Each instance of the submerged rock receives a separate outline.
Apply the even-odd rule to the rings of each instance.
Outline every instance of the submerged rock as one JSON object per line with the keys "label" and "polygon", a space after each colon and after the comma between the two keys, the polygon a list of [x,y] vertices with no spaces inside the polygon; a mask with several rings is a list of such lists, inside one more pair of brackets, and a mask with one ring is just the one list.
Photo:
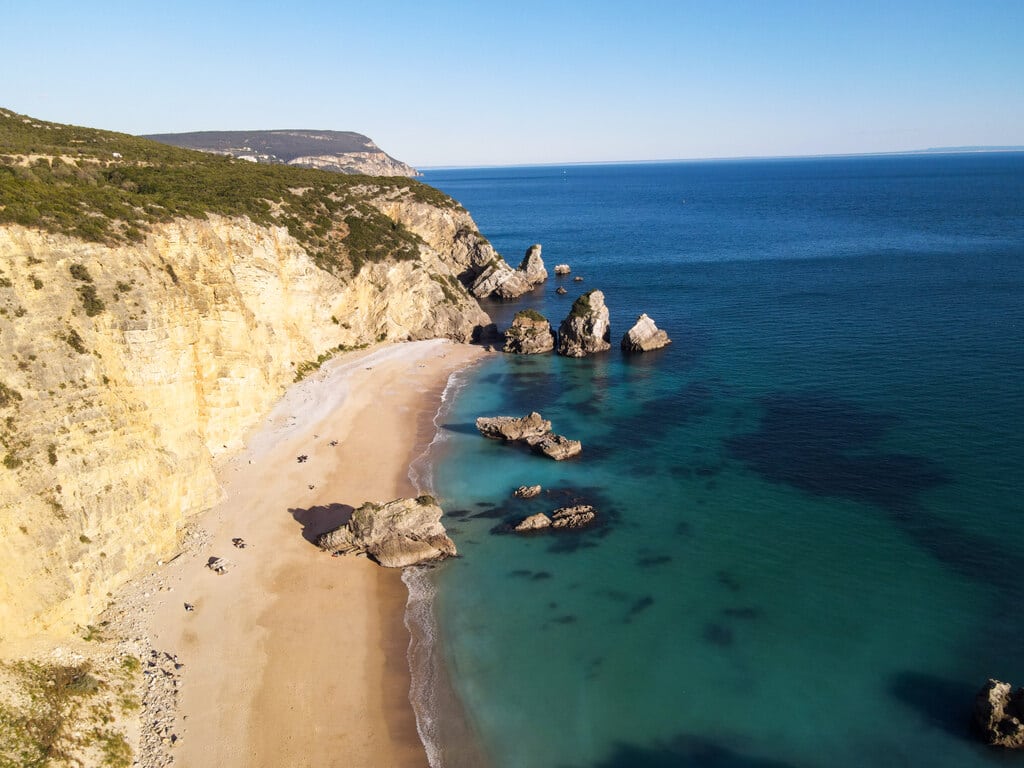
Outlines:
{"label": "submerged rock", "polygon": [[517,271],[523,274],[526,280],[532,285],[538,285],[547,279],[548,274],[541,256],[542,248],[541,244],[533,244],[527,251]]}
{"label": "submerged rock", "polygon": [[982,737],[986,743],[1011,749],[1024,749],[1024,688],[1018,688],[1014,691],[1009,683],[990,679],[978,693],[975,700],[974,719]]}
{"label": "submerged rock", "polygon": [[554,271],[555,275],[567,275],[571,273],[571,267],[567,264],[559,264],[554,267]]}
{"label": "submerged rock", "polygon": [[547,319],[539,313],[529,308],[516,313],[511,325],[505,333],[503,352],[517,354],[537,354],[552,351],[554,347],[554,334]]}
{"label": "submerged rock", "polygon": [[485,437],[513,442],[523,442],[530,446],[533,451],[547,456],[555,460],[562,460],[579,454],[582,450],[582,443],[551,432],[551,422],[543,419],[539,413],[532,412],[524,418],[506,416],[477,418],[476,427]]}
{"label": "submerged rock", "polygon": [[417,498],[401,498],[382,504],[367,502],[353,512],[348,523],[318,537],[315,543],[323,549],[342,554],[366,554],[384,567],[402,567],[443,559],[457,554],[455,544],[448,536],[440,520],[444,512],[431,496],[421,496]]}
{"label": "submerged rock", "polygon": [[652,319],[644,313],[638,317],[636,322],[622,338],[621,347],[625,352],[645,352],[661,348],[672,342],[665,331],[658,328]]}
{"label": "submerged rock", "polygon": [[557,350],[558,354],[573,357],[583,357],[589,354],[610,349],[610,336],[609,313],[604,301],[604,294],[599,290],[594,290],[580,296],[574,303],[569,314],[561,324],[558,331]]}
{"label": "submerged rock", "polygon": [[536,497],[542,492],[542,485],[536,484],[538,485],[526,486],[521,486],[513,492],[513,496],[517,498],[527,499]]}

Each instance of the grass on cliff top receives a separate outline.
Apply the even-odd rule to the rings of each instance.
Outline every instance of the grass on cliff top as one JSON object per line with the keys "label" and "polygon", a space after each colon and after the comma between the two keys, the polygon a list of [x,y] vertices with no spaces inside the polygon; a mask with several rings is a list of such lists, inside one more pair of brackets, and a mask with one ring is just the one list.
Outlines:
{"label": "grass on cliff top", "polygon": [[518,311],[515,315],[515,319],[521,317],[537,322],[546,322],[547,320],[542,314],[530,308]]}
{"label": "grass on cliff top", "polygon": [[589,292],[582,295],[576,299],[571,309],[570,317],[586,317],[589,313],[591,309],[589,298],[591,293]]}
{"label": "grass on cliff top", "polygon": [[348,269],[357,274],[363,263],[418,258],[420,238],[378,211],[368,200],[379,198],[410,199],[443,208],[459,208],[456,202],[438,190],[409,178],[348,175],[276,165],[263,165],[174,147],[125,134],[45,122],[0,109],[0,224],[17,224],[110,245],[141,241],[150,225],[178,218],[203,218],[207,214],[247,217],[257,224],[284,226],[321,266],[339,275]]}

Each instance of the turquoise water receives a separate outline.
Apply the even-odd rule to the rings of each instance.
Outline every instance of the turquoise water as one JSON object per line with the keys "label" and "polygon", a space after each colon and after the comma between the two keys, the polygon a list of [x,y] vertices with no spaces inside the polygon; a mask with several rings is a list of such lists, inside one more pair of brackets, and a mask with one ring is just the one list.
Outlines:
{"label": "turquoise water", "polygon": [[[614,350],[585,360],[496,355],[458,381],[438,418],[439,436],[430,456],[433,484],[462,557],[429,572],[441,652],[468,727],[496,767],[990,765],[1006,759],[972,741],[967,725],[974,692],[990,675],[1024,684],[1020,479],[1024,473],[1024,154],[995,154],[446,171],[431,172],[425,180],[459,199],[508,261],[516,261],[531,242],[542,242],[547,266],[568,261],[584,283],[556,277],[521,302],[486,307],[502,328],[516,309],[531,305],[558,324],[579,292],[600,287],[611,310]],[[522,414],[535,409],[585,446],[580,458],[559,464],[479,437],[472,425],[477,415]],[[584,532],[519,537],[503,533],[502,524],[576,500],[595,504],[601,524]],[[665,351],[627,359],[617,349],[618,339],[642,310],[675,340]],[[470,765],[442,724],[434,764]],[[510,498],[515,486],[542,483],[546,494],[530,502]]]}

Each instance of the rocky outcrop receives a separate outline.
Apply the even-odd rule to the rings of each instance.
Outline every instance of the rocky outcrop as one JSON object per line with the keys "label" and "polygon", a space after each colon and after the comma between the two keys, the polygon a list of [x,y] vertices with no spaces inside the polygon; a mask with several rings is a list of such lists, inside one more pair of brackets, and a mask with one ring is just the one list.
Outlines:
{"label": "rocky outcrop", "polygon": [[975,723],[982,738],[986,743],[1011,749],[1024,749],[1024,688],[1013,689],[1010,684],[991,679],[978,693],[975,700],[974,717]]}
{"label": "rocky outcrop", "polygon": [[639,316],[636,322],[622,338],[621,345],[622,351],[639,353],[659,349],[672,342],[665,331],[657,327],[652,319],[644,313]]}
{"label": "rocky outcrop", "polygon": [[476,419],[476,427],[485,437],[513,442],[518,441],[525,441],[535,438],[542,438],[551,432],[551,422],[542,418],[538,412],[532,412],[524,417],[499,416],[495,417],[480,417]]}
{"label": "rocky outcrop", "polygon": [[547,529],[570,529],[583,527],[591,523],[597,517],[592,505],[576,505],[576,506],[560,508],[554,511],[550,517],[542,512],[529,516],[513,527],[514,531],[520,533],[532,532]]}
{"label": "rocky outcrop", "polygon": [[512,442],[521,442],[527,444],[535,452],[556,460],[563,460],[579,454],[582,450],[581,442],[552,433],[550,421],[543,419],[539,413],[533,412],[525,417],[479,417],[476,421],[477,429],[486,437]]}
{"label": "rocky outcrop", "polygon": [[6,640],[37,633],[65,634],[89,623],[108,602],[107,596],[139,568],[172,552],[188,518],[214,505],[220,494],[213,470],[215,458],[239,447],[245,431],[260,421],[300,372],[344,348],[381,341],[448,337],[465,342],[490,320],[457,279],[470,242],[482,241],[464,210],[413,202],[398,191],[380,206],[416,205],[423,232],[443,232],[454,218],[465,233],[460,239],[425,238],[417,260],[367,262],[356,275],[325,272],[284,227],[262,227],[248,220],[214,216],[152,225],[140,243],[109,246],[15,226],[0,226],[0,304],[13,308],[0,317],[0,451],[5,466],[0,468],[0,633]]}
{"label": "rocky outcrop", "polygon": [[507,300],[515,299],[533,290],[534,286],[527,280],[525,275],[517,270],[513,270],[504,260],[499,259],[486,267],[473,282],[470,288],[471,293],[478,298],[485,298],[493,296]]}
{"label": "rocky outcrop", "polygon": [[593,290],[581,296],[575,301],[569,314],[559,327],[556,350],[559,354],[572,357],[583,357],[589,354],[610,349],[610,340],[609,313],[604,301],[604,294],[598,290]]}
{"label": "rocky outcrop", "polygon": [[565,295],[569,292],[563,287],[561,286],[556,289],[556,294],[561,295]]}
{"label": "rocky outcrop", "polygon": [[413,498],[398,499],[384,504],[366,503],[354,511],[348,523],[318,537],[315,543],[324,550],[343,554],[365,554],[384,567],[403,567],[443,559],[457,554],[455,544],[448,536],[441,521],[443,510],[430,495]]}
{"label": "rocky outcrop", "polygon": [[521,273],[530,284],[535,286],[547,280],[548,274],[541,256],[542,248],[541,244],[533,244],[527,251],[517,271]]}
{"label": "rocky outcrop", "polygon": [[542,492],[542,486],[538,484],[539,485],[525,486],[520,486],[514,491],[513,496],[517,498],[527,499],[536,497]]}
{"label": "rocky outcrop", "polygon": [[571,267],[567,264],[559,264],[554,267],[554,274],[560,276],[567,275],[571,273]]}
{"label": "rocky outcrop", "polygon": [[547,319],[534,310],[527,309],[517,312],[510,327],[505,333],[504,352],[515,354],[538,354],[552,351],[554,347],[554,334]]}

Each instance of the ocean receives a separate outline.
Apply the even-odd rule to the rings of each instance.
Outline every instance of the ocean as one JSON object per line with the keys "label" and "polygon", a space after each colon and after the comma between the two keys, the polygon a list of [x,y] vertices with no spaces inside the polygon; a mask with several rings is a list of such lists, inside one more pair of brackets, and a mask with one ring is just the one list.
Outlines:
{"label": "ocean", "polygon": [[[461,558],[409,574],[415,702],[433,768],[488,764],[501,768],[982,766],[1003,765],[1007,756],[974,740],[968,726],[975,693],[991,676],[1024,686],[1024,502],[1024,152],[449,170],[428,171],[424,180],[458,199],[513,267],[531,243],[540,242],[548,272],[564,261],[574,270],[515,302],[484,305],[502,329],[519,308],[535,308],[557,326],[581,292],[600,288],[610,309],[613,349],[585,359],[497,354],[450,382],[431,449],[414,468],[419,485],[439,496]],[[585,446],[579,458],[558,463],[480,437],[472,424],[481,415],[524,415],[533,409]],[[504,532],[504,524],[575,501],[594,504],[599,523],[585,531],[516,536]],[[662,351],[624,357],[618,340],[644,311],[674,340]],[[535,500],[512,499],[513,488],[538,482],[546,492]]]}

